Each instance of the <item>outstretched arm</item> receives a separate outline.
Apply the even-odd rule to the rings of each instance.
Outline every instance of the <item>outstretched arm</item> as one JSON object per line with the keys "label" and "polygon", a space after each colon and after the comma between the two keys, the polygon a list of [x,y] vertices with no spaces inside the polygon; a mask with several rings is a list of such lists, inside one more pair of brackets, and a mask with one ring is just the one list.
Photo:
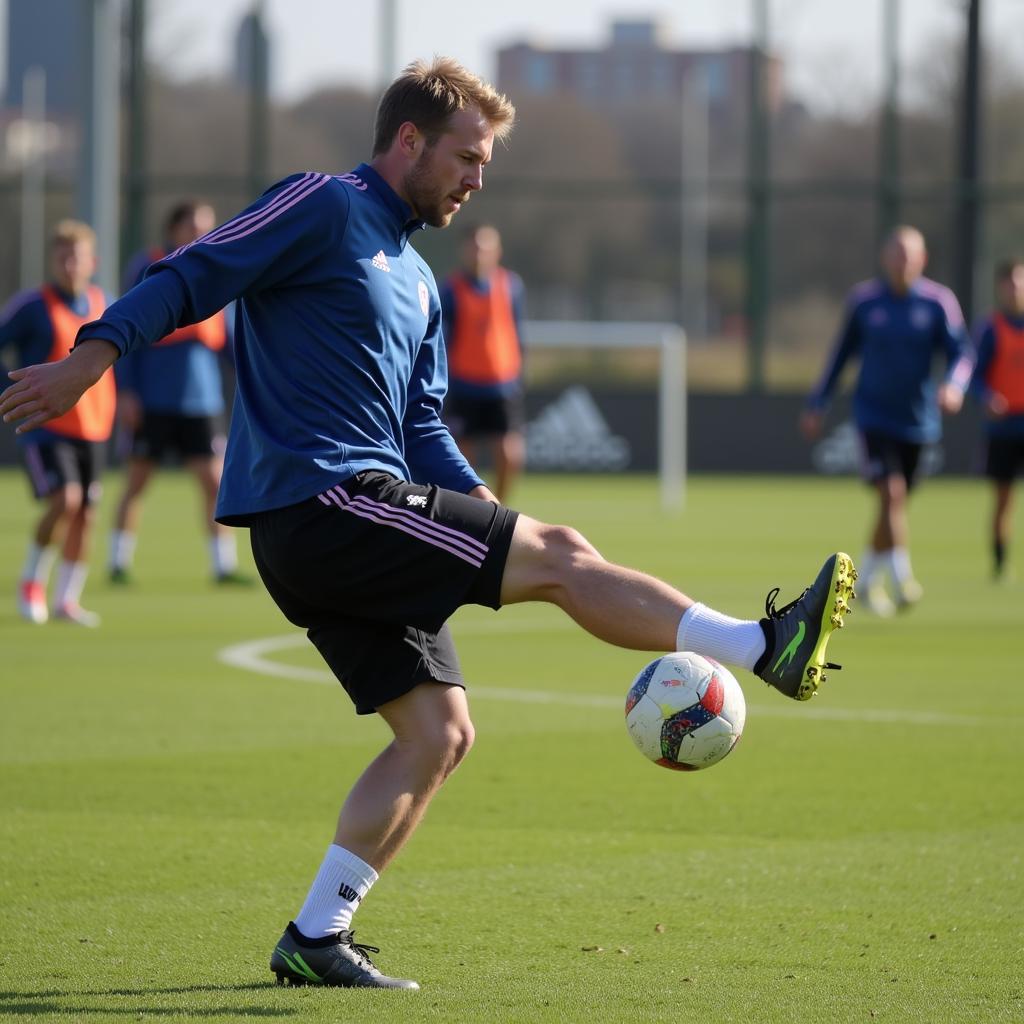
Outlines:
{"label": "outstretched arm", "polygon": [[99,380],[102,375],[115,361],[119,350],[111,343],[97,339],[83,341],[64,359],[54,363],[37,364],[8,372],[8,377],[14,382],[0,396],[0,413],[5,423],[19,423],[15,432],[21,434],[40,426],[47,421],[63,414],[73,407],[84,392]]}

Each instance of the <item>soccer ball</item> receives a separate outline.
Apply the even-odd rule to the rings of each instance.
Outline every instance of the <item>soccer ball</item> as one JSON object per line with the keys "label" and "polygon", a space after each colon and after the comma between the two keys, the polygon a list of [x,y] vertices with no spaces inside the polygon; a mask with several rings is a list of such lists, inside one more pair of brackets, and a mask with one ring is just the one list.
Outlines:
{"label": "soccer ball", "polygon": [[746,712],[744,695],[735,677],[721,664],[691,652],[676,652],[659,657],[641,671],[628,692],[625,705],[626,727],[640,752],[657,764],[674,770],[691,771],[707,768],[721,760],[733,749],[743,730]]}

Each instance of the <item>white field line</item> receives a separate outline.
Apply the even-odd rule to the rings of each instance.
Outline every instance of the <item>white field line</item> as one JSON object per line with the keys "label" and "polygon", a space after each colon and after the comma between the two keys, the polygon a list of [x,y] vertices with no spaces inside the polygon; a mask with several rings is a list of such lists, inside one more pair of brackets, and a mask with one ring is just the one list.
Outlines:
{"label": "white field line", "polygon": [[[785,704],[748,705],[749,713],[762,717],[799,718],[821,721],[884,723],[935,726],[993,726],[995,719],[976,716],[956,715],[923,710],[830,708],[826,706],[792,707]],[[230,666],[259,674],[308,683],[338,685],[332,673],[325,668],[310,668],[282,664],[267,657],[272,653],[305,645],[309,642],[301,632],[249,641],[228,646],[218,652],[218,660]],[[563,693],[471,684],[468,690],[471,697],[521,703],[597,708],[622,709],[625,697]],[[535,623],[523,624],[523,629],[531,631],[546,627]],[[459,631],[469,632],[464,624]],[[471,631],[490,632],[489,628]],[[501,631],[510,631],[507,626]]]}

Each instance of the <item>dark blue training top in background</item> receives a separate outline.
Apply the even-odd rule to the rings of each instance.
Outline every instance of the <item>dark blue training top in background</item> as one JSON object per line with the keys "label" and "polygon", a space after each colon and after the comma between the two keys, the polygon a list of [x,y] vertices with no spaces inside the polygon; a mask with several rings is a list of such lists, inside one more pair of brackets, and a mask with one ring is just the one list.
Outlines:
{"label": "dark blue training top in background", "polygon": [[861,366],[853,401],[854,420],[861,431],[878,432],[911,443],[934,443],[941,438],[941,423],[932,371],[936,354],[944,355],[948,368],[946,378],[965,390],[969,380],[972,362],[961,310],[951,290],[927,278],[919,278],[904,296],[895,294],[883,280],[871,280],[858,285],[849,294],[844,323],[821,380],[809,398],[809,408],[822,411],[833,394],[844,367],[851,358],[860,356]]}
{"label": "dark blue training top in background", "polygon": [[482,483],[460,452],[439,417],[447,379],[438,294],[432,272],[408,242],[412,233],[425,225],[373,169],[363,163],[351,174],[332,176],[311,172],[285,178],[239,216],[153,265],[144,280],[78,336],[112,341],[122,354],[152,342],[239,299],[235,327],[236,395],[216,519],[243,526],[254,513],[293,504],[319,493],[354,473],[369,469],[384,470],[400,478],[466,492]]}
{"label": "dark blue training top in background", "polygon": [[[227,350],[215,352],[197,338],[139,349],[120,359],[116,365],[117,388],[136,393],[145,412],[195,417],[215,417],[225,410],[220,362]],[[124,276],[125,292],[141,281],[155,258],[151,249],[136,255],[129,263]]]}

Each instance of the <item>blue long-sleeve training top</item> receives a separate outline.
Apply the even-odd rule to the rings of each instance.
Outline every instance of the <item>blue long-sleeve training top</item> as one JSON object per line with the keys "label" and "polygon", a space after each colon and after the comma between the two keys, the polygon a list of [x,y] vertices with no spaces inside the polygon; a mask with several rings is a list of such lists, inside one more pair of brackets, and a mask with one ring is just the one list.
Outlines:
{"label": "blue long-sleeve training top", "polygon": [[[219,415],[225,410],[220,360],[224,354],[212,350],[197,337],[138,349],[118,360],[115,369],[119,389],[134,392],[138,397],[143,409],[150,412],[194,417]],[[148,269],[165,251],[146,250],[136,255],[129,263],[124,276],[125,292],[141,281]]]}
{"label": "blue long-sleeve training top", "polygon": [[466,492],[483,483],[458,450],[440,415],[447,377],[437,288],[430,269],[409,243],[412,233],[425,225],[373,169],[363,163],[352,173],[336,176],[310,172],[285,178],[232,220],[153,265],[144,280],[78,335],[110,341],[124,354],[165,336],[171,329],[201,320],[238,298],[235,328],[236,393],[216,516],[223,523],[245,525],[255,513],[297,503],[360,471],[378,469],[404,479]]}
{"label": "blue long-sleeve training top", "polygon": [[821,411],[828,405],[847,362],[858,355],[861,363],[853,399],[854,420],[861,431],[879,432],[910,443],[934,443],[941,438],[941,422],[932,370],[935,356],[944,355],[948,367],[945,379],[966,390],[972,367],[972,356],[959,305],[951,290],[927,278],[919,278],[904,295],[897,294],[881,279],[864,282],[850,291],[843,324],[820,382],[809,397],[808,407]]}
{"label": "blue long-sleeve training top", "polygon": [[[994,318],[989,316],[976,328],[976,361],[969,389],[970,394],[982,402],[987,402],[992,392],[987,380],[989,370],[995,355],[996,340]],[[989,437],[1024,440],[1024,413],[1017,413],[995,418],[986,418],[985,431]],[[1024,319],[1007,316],[1007,320],[1016,328],[1024,330]]]}

